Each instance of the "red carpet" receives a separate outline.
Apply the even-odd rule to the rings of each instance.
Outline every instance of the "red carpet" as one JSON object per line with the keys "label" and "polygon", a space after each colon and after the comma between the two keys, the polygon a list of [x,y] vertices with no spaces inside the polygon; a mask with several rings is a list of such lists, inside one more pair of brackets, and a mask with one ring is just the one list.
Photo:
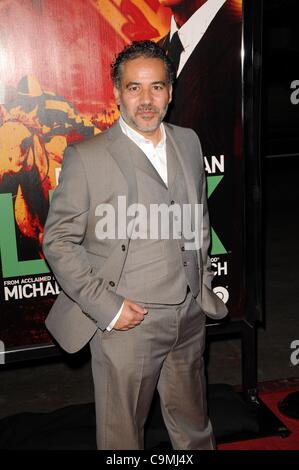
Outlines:
{"label": "red carpet", "polygon": [[259,396],[266,406],[284,423],[291,433],[288,437],[283,438],[279,436],[266,437],[249,440],[232,442],[218,445],[218,450],[299,450],[299,419],[290,418],[280,413],[278,406],[278,402],[287,396],[288,394],[299,390],[299,381],[295,379],[290,381],[281,381],[262,384],[259,388],[260,391]]}

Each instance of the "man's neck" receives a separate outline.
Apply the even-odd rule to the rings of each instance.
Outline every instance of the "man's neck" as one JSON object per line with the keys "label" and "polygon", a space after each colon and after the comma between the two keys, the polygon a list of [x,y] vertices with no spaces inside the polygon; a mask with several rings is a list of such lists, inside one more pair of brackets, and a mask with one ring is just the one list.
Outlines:
{"label": "man's neck", "polygon": [[195,0],[188,5],[188,3],[183,5],[180,5],[172,7],[172,10],[175,21],[178,28],[182,27],[195,12],[196,11],[208,0]]}
{"label": "man's neck", "polygon": [[160,127],[154,131],[148,132],[141,132],[137,129],[135,129],[137,133],[138,131],[144,138],[149,140],[153,143],[154,147],[156,147],[162,138],[161,131]]}
{"label": "man's neck", "polygon": [[153,131],[145,132],[133,127],[129,124],[127,123],[125,119],[121,115],[122,122],[131,129],[146,139],[151,141],[155,147],[158,145],[162,138],[161,124],[159,127]]}

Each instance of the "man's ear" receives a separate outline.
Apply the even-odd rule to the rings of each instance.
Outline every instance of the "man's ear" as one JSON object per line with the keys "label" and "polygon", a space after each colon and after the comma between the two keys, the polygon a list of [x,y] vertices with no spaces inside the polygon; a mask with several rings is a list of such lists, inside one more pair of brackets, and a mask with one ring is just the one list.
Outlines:
{"label": "man's ear", "polygon": [[172,94],[173,88],[171,84],[169,87],[169,99],[168,103],[170,103],[172,100]]}
{"label": "man's ear", "polygon": [[115,99],[116,104],[119,105],[120,103],[120,93],[119,89],[115,86],[113,86],[113,91]]}

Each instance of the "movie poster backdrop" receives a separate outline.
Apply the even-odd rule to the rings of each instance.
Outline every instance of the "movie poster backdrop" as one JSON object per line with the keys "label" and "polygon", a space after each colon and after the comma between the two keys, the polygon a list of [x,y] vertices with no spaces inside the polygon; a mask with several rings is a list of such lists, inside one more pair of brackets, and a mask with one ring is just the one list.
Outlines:
{"label": "movie poster backdrop", "polygon": [[[44,325],[44,320],[59,291],[59,287],[44,259],[41,247],[45,222],[52,193],[56,186],[65,149],[69,144],[90,138],[111,126],[118,117],[118,110],[114,102],[110,77],[110,64],[116,53],[132,40],[153,39],[167,49],[172,15],[171,1],[163,0],[1,0],[0,5],[0,354],[2,364],[10,351],[32,349],[42,352],[52,341]],[[175,124],[191,127],[198,133],[203,148],[208,184],[208,196],[212,233],[211,258],[215,272],[214,291],[227,303],[231,321],[244,317],[243,214],[243,165],[241,112],[242,100],[241,52],[242,0],[225,0],[205,32],[201,32],[195,21],[195,29],[198,33],[193,50],[178,74],[173,100],[166,120]]]}

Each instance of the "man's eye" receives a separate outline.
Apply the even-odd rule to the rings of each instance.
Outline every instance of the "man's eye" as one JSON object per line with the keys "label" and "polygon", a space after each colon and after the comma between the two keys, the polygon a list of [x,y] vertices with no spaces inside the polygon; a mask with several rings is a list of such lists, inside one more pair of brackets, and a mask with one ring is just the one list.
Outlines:
{"label": "man's eye", "polygon": [[153,88],[155,91],[159,91],[163,90],[163,86],[161,85],[154,85]]}
{"label": "man's eye", "polygon": [[130,92],[137,92],[139,89],[139,87],[137,86],[131,86],[128,88]]}

